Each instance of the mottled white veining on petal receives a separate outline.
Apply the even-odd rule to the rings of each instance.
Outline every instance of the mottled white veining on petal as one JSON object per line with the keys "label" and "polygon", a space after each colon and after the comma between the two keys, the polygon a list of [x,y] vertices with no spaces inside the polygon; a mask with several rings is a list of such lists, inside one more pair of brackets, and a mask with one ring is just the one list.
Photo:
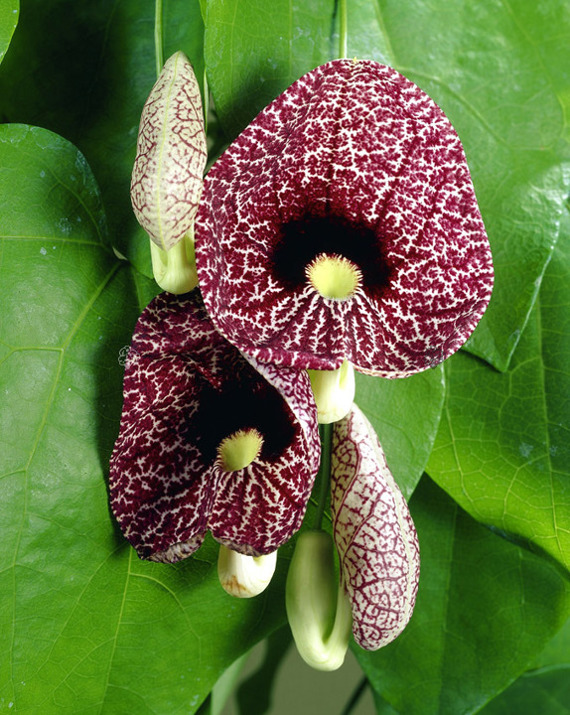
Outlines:
{"label": "mottled white veining on petal", "polygon": [[136,155],[131,184],[131,198],[134,212],[139,222],[159,248],[168,251],[186,235],[191,235],[203,184],[203,175],[207,154],[202,105],[199,87],[190,63],[182,52],[177,52],[167,61],[144,106],[140,123]]}
{"label": "mottled white veining on petal", "polygon": [[419,577],[419,548],[416,531],[406,502],[389,469],[382,449],[372,426],[357,406],[353,404],[353,409],[347,417],[334,426],[333,441],[331,486],[332,490],[331,504],[335,542],[339,553],[343,581],[352,605],[354,638],[359,645],[368,650],[375,650],[388,644],[400,634],[410,620],[416,599]]}

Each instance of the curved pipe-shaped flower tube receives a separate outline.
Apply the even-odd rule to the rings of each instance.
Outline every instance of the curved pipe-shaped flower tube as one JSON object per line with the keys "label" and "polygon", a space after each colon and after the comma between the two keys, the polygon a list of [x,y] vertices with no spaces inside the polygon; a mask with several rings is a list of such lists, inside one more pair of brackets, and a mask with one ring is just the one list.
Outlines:
{"label": "curved pipe-shaped flower tube", "polygon": [[343,663],[348,648],[352,619],[350,606],[344,589],[338,582],[334,566],[334,544],[330,535],[323,531],[304,531],[298,538],[288,572],[286,587],[286,607],[288,619],[298,652],[306,663],[317,670],[330,671],[338,669]]}
{"label": "curved pipe-shaped flower tube", "polygon": [[208,172],[196,221],[196,256],[198,275],[206,307],[218,329],[241,351],[267,363],[331,371],[348,359],[358,371],[386,377],[403,377],[435,365],[456,351],[474,330],[490,299],[493,277],[491,254],[460,140],[444,113],[424,92],[393,69],[368,60],[336,60],[317,68],[298,80],[257,116]]}
{"label": "curved pipe-shaped flower tube", "polygon": [[340,368],[333,370],[308,370],[309,375],[317,408],[317,413],[319,424],[330,424],[339,420],[346,416],[350,410],[355,396],[355,384],[354,369],[351,363],[344,361]]}
{"label": "curved pipe-shaped flower tube", "polygon": [[203,186],[203,174],[207,156],[206,139],[200,90],[190,62],[182,52],[176,52],[165,64],[143,108],[140,122],[136,156],[131,179],[131,201],[137,220],[150,236],[153,271],[158,284],[165,290],[179,294],[192,290],[198,284],[194,256],[194,222]]}
{"label": "curved pipe-shaped flower tube", "polygon": [[355,404],[349,415],[334,426],[331,479],[331,507],[333,518],[334,539],[338,550],[341,569],[341,580],[348,594],[352,608],[354,638],[361,647],[368,650],[375,650],[388,644],[400,634],[410,620],[415,603],[419,578],[419,548],[416,531],[405,500],[393,478],[373,427],[357,406]]}
{"label": "curved pipe-shaped flower tube", "polygon": [[320,448],[315,406],[306,372],[261,365],[262,374],[215,330],[205,311],[198,291],[184,298],[163,294],[154,299],[142,314],[136,326],[126,367],[122,421],[110,464],[110,495],[112,508],[122,530],[141,558],[172,563],[196,551],[208,529],[217,541],[241,553],[257,557],[277,550],[300,526],[319,464]]}

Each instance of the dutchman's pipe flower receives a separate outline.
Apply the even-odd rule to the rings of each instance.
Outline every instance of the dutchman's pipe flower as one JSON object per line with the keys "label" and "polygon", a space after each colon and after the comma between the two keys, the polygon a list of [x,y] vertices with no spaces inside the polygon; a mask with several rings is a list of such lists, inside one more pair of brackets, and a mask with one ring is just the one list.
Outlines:
{"label": "dutchman's pipe flower", "polygon": [[474,330],[490,299],[493,280],[491,253],[460,140],[444,113],[424,92],[393,69],[369,60],[334,60],[306,74],[272,102],[253,120],[208,172],[196,220],[196,263],[206,309],[220,332],[241,351],[265,363],[317,370],[336,370],[347,360],[359,371],[388,378],[403,377],[429,368],[456,352]]}
{"label": "dutchman's pipe flower", "polygon": [[203,174],[207,157],[206,139],[200,90],[191,65],[182,52],[176,52],[165,64],[143,108],[139,129],[136,157],[131,179],[131,199],[134,212],[140,224],[149,235],[154,276],[161,288],[175,294],[185,293],[195,288],[198,282],[194,255],[194,222],[203,186]]}
{"label": "dutchman's pipe flower", "polygon": [[208,529],[218,542],[244,555],[255,556],[270,555],[299,529],[319,464],[320,448],[315,407],[308,376],[304,371],[259,366],[260,372],[215,330],[204,309],[198,290],[184,297],[163,294],[154,299],[142,314],[135,329],[124,378],[124,403],[120,431],[112,456],[110,468],[110,494],[112,507],[121,529],[142,558],[172,563],[191,554],[199,547]]}
{"label": "dutchman's pipe flower", "polygon": [[[190,65],[180,52],[168,61],[144,108],[131,189],[135,213],[153,241],[153,263],[159,284],[173,293],[192,290],[199,276],[200,290],[187,297],[159,296],[145,309],[137,325],[125,374],[125,399],[120,431],[111,460],[110,501],[121,528],[141,557],[171,563],[196,551],[208,529],[220,544],[219,579],[230,594],[250,597],[264,589],[275,567],[276,550],[300,528],[319,462],[318,422],[334,422],[331,485],[333,533],[339,560],[340,580],[336,577],[332,537],[320,531],[300,534],[287,581],[287,611],[300,653],[314,667],[333,670],[343,662],[351,625],[356,643],[372,651],[396,639],[411,618],[418,586],[420,548],[407,505],[391,474],[372,426],[354,403],[354,370],[387,378],[402,378],[434,366],[458,350],[471,334],[489,303],[493,281],[491,253],[461,143],[445,115],[426,94],[396,71],[372,61],[334,60],[304,75],[258,115],[214,165],[201,186],[206,154],[200,97]],[[195,231],[196,271],[193,265]]]}

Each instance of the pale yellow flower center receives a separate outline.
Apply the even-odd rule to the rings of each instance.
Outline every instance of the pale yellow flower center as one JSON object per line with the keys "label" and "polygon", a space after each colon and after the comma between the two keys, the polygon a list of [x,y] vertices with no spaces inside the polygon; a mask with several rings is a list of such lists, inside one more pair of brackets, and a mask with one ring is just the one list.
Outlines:
{"label": "pale yellow flower center", "polygon": [[344,300],[353,296],[359,287],[362,279],[361,271],[353,262],[343,256],[336,254],[320,253],[305,269],[307,278],[313,287],[322,297],[337,300]]}
{"label": "pale yellow flower center", "polygon": [[224,471],[231,472],[237,471],[248,466],[259,457],[263,444],[263,437],[256,429],[252,428],[238,430],[222,440],[217,449],[219,464]]}

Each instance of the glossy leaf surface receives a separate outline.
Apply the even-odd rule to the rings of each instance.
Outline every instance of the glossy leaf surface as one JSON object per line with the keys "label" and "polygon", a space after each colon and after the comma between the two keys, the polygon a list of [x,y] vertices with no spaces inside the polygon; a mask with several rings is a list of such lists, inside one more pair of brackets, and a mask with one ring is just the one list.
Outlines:
{"label": "glossy leaf surface", "polygon": [[283,618],[280,594],[283,587],[282,571],[267,596],[250,602],[233,599],[220,588],[216,573],[217,548],[210,542],[198,557],[175,567],[139,562],[114,525],[109,512],[107,486],[108,461],[120,417],[123,352],[140,309],[153,291],[106,247],[106,226],[98,189],[83,156],[68,142],[45,130],[23,126],[2,126],[0,133],[0,204],[2,211],[2,322],[0,332],[0,385],[3,396],[0,421],[2,447],[1,518],[4,529],[0,574],[1,623],[0,702],[18,712],[194,712],[225,668]]}
{"label": "glossy leaf surface", "polygon": [[3,0],[0,10],[0,62],[1,62],[9,45],[14,31],[17,25],[19,12],[19,0]]}
{"label": "glossy leaf surface", "polygon": [[451,496],[477,519],[517,537],[522,537],[570,568],[570,497],[567,489],[570,479],[570,366],[568,360],[570,345],[570,223],[566,220],[563,232],[547,271],[541,292],[507,374],[495,373],[478,360],[467,355],[458,355],[446,366],[447,396],[439,432],[427,471]]}
{"label": "glossy leaf surface", "polygon": [[[109,240],[145,274],[152,277],[147,235],[139,226],[133,214],[129,197],[129,187],[135,154],[139,121],[144,103],[156,79],[154,36],[154,3],[101,1],[96,3],[77,3],[72,0],[29,0],[22,9],[18,30],[6,60],[0,69],[0,111],[3,121],[35,124],[59,133],[78,146],[85,155],[97,177],[105,204],[110,230]],[[192,63],[199,83],[203,80],[203,27],[198,3],[170,0],[163,7],[164,58],[181,49]]]}
{"label": "glossy leaf surface", "polygon": [[204,48],[207,76],[220,118],[229,138],[233,139],[261,109],[304,73],[334,57],[330,34],[333,28],[330,2],[324,0],[308,3],[297,0],[273,0],[270,5],[262,0],[255,0],[244,3],[237,0],[210,0],[206,3]]}
{"label": "glossy leaf surface", "polygon": [[356,373],[356,401],[373,425],[381,443],[389,466],[404,496],[409,499],[421,477],[430,454],[438,429],[445,391],[443,366],[438,367],[401,380],[391,380],[375,378]]}

